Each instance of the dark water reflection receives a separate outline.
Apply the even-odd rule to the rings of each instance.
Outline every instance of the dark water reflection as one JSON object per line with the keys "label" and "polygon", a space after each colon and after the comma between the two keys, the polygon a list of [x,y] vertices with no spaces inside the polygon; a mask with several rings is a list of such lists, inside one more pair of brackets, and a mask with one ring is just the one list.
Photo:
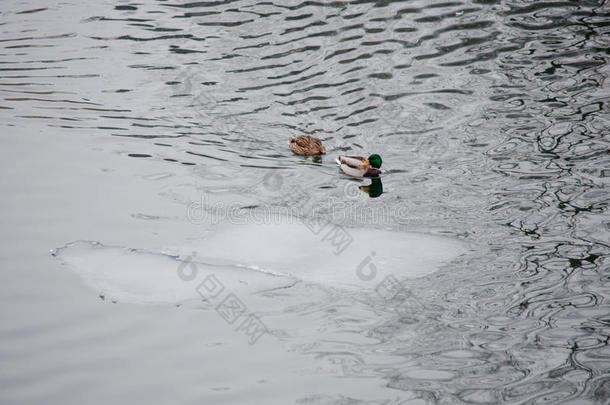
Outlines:
{"label": "dark water reflection", "polygon": [[[424,403],[553,403],[575,400],[603,403],[610,398],[609,350],[610,306],[608,183],[610,172],[608,133],[610,127],[608,63],[610,7],[603,1],[509,2],[487,1],[404,1],[262,2],[248,1],[151,2],[96,5],[60,4],[41,9],[22,3],[4,4],[1,22],[0,113],[9,127],[32,123],[71,130],[94,129],[118,140],[136,139],[125,156],[193,167],[193,175],[202,186],[242,196],[243,183],[261,181],[271,170],[280,174],[263,198],[265,204],[283,205],[282,190],[300,183],[317,199],[343,196],[349,179],[341,178],[334,167],[333,155],[380,153],[389,172],[379,181],[358,183],[374,199],[360,193],[357,204],[408,207],[408,215],[390,220],[391,225],[459,237],[479,247],[436,275],[409,282],[409,288],[388,302],[376,297],[338,296],[334,312],[325,313],[337,338],[309,341],[299,349],[340,367],[335,374],[378,378],[409,400],[418,398]],[[290,137],[306,133],[323,138],[330,153],[318,161],[292,156],[285,143]],[[340,399],[311,396],[312,403],[339,403]],[[370,338],[366,346],[345,338],[346,334]]]}

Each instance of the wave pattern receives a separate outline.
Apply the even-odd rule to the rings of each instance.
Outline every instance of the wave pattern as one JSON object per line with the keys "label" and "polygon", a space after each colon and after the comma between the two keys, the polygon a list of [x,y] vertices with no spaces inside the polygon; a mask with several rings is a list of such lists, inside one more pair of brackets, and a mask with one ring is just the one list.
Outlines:
{"label": "wave pattern", "polygon": [[[281,169],[284,185],[301,183],[318,199],[343,190],[328,162],[308,164],[290,154],[285,144],[290,135],[313,134],[327,142],[330,153],[378,151],[393,170],[385,178],[384,204],[409,207],[410,217],[391,219],[395,225],[447,234],[477,245],[472,253],[435,275],[410,282],[400,294],[387,301],[372,293],[367,297],[338,294],[318,307],[292,310],[299,316],[323,320],[313,336],[303,331],[281,332],[286,344],[320,360],[320,369],[332,376],[378,378],[401,399],[432,403],[557,403],[564,401],[603,403],[610,398],[610,315],[610,229],[608,179],[610,175],[608,62],[610,10],[605,1],[368,1],[148,1],[116,5],[52,5],[39,9],[18,3],[3,5],[0,71],[0,114],[7,127],[30,124],[63,128],[77,136],[90,132],[116,138],[128,151],[125,156],[193,166],[194,175],[211,181],[215,174],[227,193],[245,193],[238,178],[257,179],[272,169]],[[303,403],[364,403],[364,399],[347,395],[339,397],[312,396],[298,399]],[[267,204],[281,204],[281,199],[265,196]]]}

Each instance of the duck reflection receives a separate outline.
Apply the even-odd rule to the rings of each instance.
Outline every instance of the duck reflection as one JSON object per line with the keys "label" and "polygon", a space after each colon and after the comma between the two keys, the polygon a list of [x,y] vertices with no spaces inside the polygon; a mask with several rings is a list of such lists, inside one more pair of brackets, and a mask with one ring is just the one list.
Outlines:
{"label": "duck reflection", "polygon": [[370,198],[376,198],[380,196],[383,192],[383,186],[381,180],[381,178],[377,177],[371,179],[371,183],[369,185],[363,186],[359,186],[359,189],[368,194]]}

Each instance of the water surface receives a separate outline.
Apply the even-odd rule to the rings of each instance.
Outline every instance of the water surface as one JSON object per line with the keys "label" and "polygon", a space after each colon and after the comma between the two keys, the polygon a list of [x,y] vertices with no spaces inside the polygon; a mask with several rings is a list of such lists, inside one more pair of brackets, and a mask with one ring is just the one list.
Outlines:
{"label": "water surface", "polygon": [[[610,396],[608,333],[610,281],[608,270],[610,220],[607,214],[609,162],[608,3],[603,1],[556,2],[494,1],[173,2],[147,1],[135,3],[3,2],[0,17],[1,214],[2,232],[0,396],[5,403],[103,403],[114,402],[229,403],[605,403]],[[271,331],[254,345],[208,306],[143,305],[106,299],[54,259],[48,251],[78,240],[99,241],[106,246],[187,257],[214,224],[252,222],[297,207],[299,218],[311,218],[312,212],[345,229],[424,233],[465,245],[465,254],[421,277],[405,279],[398,294],[383,295],[377,287],[349,292],[320,282],[298,283],[290,295],[278,290],[263,299],[290,304],[256,310]],[[378,152],[384,159],[383,193],[374,199],[357,187],[370,183],[340,176],[333,162],[337,153],[364,154]],[[293,157],[286,144],[291,136],[306,134],[322,137],[329,154],[319,159]],[[384,267],[366,248],[342,270],[355,274],[354,263]]]}

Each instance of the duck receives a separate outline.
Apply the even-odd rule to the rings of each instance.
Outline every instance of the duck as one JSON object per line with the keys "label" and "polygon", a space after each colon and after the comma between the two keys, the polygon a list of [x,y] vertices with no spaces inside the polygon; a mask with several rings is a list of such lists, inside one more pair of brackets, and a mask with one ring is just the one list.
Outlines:
{"label": "duck", "polygon": [[348,175],[356,177],[375,177],[382,173],[380,169],[382,162],[381,157],[377,154],[372,154],[367,158],[356,156],[338,156],[336,160],[343,172]]}
{"label": "duck", "polygon": [[289,146],[293,153],[303,156],[308,156],[321,155],[326,153],[326,150],[322,143],[320,139],[308,135],[306,136],[299,136],[292,138],[289,142]]}

